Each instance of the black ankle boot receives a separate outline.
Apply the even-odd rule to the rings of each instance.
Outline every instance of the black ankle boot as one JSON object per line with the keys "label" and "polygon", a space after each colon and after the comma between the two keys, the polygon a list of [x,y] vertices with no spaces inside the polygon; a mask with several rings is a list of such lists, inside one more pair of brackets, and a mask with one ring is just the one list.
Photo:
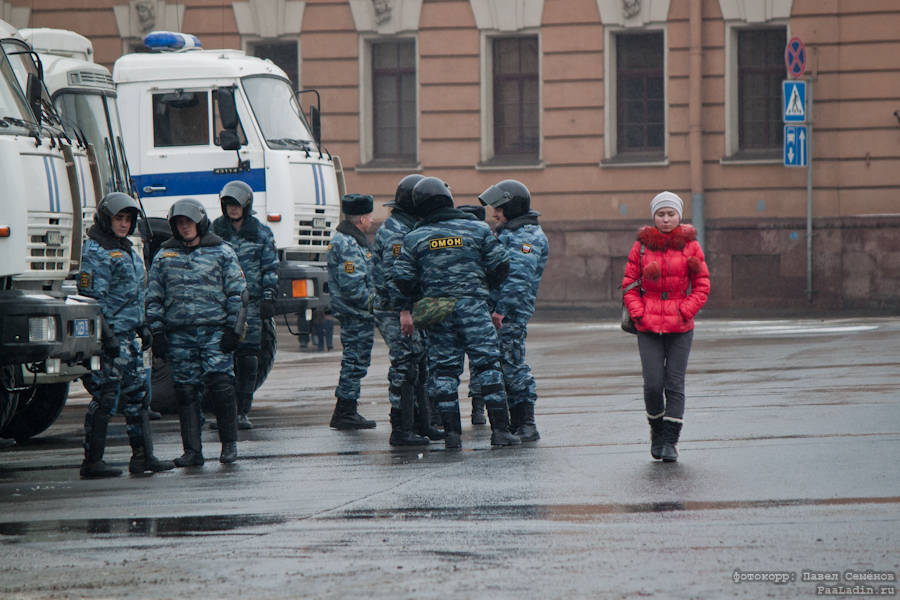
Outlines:
{"label": "black ankle boot", "polygon": [[398,409],[392,408],[389,416],[392,429],[389,440],[390,446],[421,446],[429,444],[429,439],[413,432],[407,425],[411,428],[411,423],[407,423],[406,415],[402,409]]}
{"label": "black ankle boot", "polygon": [[521,442],[532,442],[540,440],[540,435],[536,427],[534,416],[534,405],[527,402],[522,402],[510,408],[511,428],[513,434],[520,438]]}
{"label": "black ankle boot", "polygon": [[487,423],[487,420],[485,414],[485,406],[483,398],[473,395],[471,398],[472,409],[471,416],[471,421],[472,425],[483,425]]}
{"label": "black ankle boot", "polygon": [[521,444],[521,439],[517,436],[509,431],[509,417],[505,403],[502,408],[491,408],[489,407],[487,411],[492,430],[491,441],[491,446],[508,446]]}
{"label": "black ankle boot", "polygon": [[358,413],[356,400],[337,399],[336,404],[330,422],[330,427],[339,430],[372,429],[376,427],[376,422],[372,420],[368,420]]}
{"label": "black ankle boot", "polygon": [[205,463],[202,453],[201,430],[201,412],[199,400],[195,386],[187,385],[176,385],[175,391],[178,402],[180,427],[184,453],[173,461],[174,465],[178,467],[201,466]]}
{"label": "black ankle boot", "polygon": [[650,451],[652,458],[659,460],[662,458],[662,454],[664,443],[664,439],[663,430],[664,428],[662,415],[654,418],[648,417],[648,422],[650,426],[650,434],[651,446]]}
{"label": "black ankle boot", "polygon": [[677,444],[679,439],[682,423],[663,419],[663,432],[664,444],[661,453],[662,462],[675,462],[678,458]]}
{"label": "black ankle boot", "polygon": [[445,443],[445,449],[459,449],[462,447],[461,442],[461,417],[458,409],[451,411],[441,411],[440,414],[446,436],[444,441]]}

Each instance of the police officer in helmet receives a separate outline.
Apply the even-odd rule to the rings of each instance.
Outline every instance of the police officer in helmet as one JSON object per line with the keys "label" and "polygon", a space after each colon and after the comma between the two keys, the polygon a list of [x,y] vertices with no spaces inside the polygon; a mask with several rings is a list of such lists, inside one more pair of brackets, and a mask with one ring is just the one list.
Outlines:
{"label": "police officer in helmet", "polygon": [[195,199],[185,198],[175,202],[169,210],[168,219],[173,237],[163,243],[152,264],[147,303],[148,321],[153,334],[154,354],[165,358],[171,367],[178,407],[184,454],[175,460],[175,466],[202,466],[200,390],[202,385],[213,400],[221,446],[220,463],[233,463],[237,458],[237,411],[232,354],[239,344],[245,329],[247,296],[245,279],[234,250],[210,230],[210,223],[203,205]]}
{"label": "police officer in helmet", "polygon": [[108,424],[117,400],[123,408],[132,456],[128,466],[131,473],[156,472],[174,468],[172,461],[160,461],[153,454],[152,435],[148,418],[149,394],[143,354],[152,344],[152,335],[145,322],[146,271],[141,256],[133,248],[128,236],[134,233],[141,208],[132,197],[120,192],[112,192],[104,197],[98,206],[82,252],[82,268],[77,282],[79,293],[96,299],[100,308],[103,322],[101,369],[85,377],[85,384],[93,396],[85,419],[85,458],[79,473],[85,478],[118,476],[121,471],[106,464],[103,460]]}
{"label": "police officer in helmet", "polygon": [[226,184],[219,194],[222,213],[213,223],[213,231],[235,250],[246,279],[249,298],[247,309],[247,333],[234,352],[234,365],[238,405],[238,429],[249,429],[253,426],[248,417],[256,386],[262,327],[262,321],[270,319],[274,313],[273,307],[277,288],[277,270],[278,260],[273,234],[270,228],[253,216],[253,190],[245,181],[235,180]]}

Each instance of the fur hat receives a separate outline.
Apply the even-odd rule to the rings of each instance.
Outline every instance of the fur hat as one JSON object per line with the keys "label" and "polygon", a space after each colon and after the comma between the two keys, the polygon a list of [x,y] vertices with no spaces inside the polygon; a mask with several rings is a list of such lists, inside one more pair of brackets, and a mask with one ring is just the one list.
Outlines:
{"label": "fur hat", "polygon": [[365,215],[373,212],[374,199],[371,195],[355,194],[345,194],[342,199],[342,210],[345,215]]}
{"label": "fur hat", "polygon": [[664,191],[655,196],[652,200],[650,205],[651,211],[651,218],[652,220],[658,210],[662,208],[673,208],[678,214],[680,219],[683,218],[683,203],[680,197],[675,194],[668,191]]}

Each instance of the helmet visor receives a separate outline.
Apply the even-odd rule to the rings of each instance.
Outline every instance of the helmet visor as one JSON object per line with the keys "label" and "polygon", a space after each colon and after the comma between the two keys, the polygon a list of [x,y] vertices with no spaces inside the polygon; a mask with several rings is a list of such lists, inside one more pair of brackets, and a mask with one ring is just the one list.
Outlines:
{"label": "helmet visor", "polygon": [[508,202],[510,198],[506,192],[496,186],[491,186],[478,196],[479,199],[482,204],[494,207],[499,207]]}

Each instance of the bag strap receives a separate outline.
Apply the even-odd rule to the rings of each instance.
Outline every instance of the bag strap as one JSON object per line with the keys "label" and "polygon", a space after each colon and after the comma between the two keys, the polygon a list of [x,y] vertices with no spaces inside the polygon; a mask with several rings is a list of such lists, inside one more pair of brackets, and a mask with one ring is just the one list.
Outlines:
{"label": "bag strap", "polygon": [[[623,290],[623,294],[631,290],[640,285],[643,279],[639,278],[627,286]],[[643,259],[645,247],[644,244],[641,244],[640,252],[641,264],[641,270],[643,267]]]}

